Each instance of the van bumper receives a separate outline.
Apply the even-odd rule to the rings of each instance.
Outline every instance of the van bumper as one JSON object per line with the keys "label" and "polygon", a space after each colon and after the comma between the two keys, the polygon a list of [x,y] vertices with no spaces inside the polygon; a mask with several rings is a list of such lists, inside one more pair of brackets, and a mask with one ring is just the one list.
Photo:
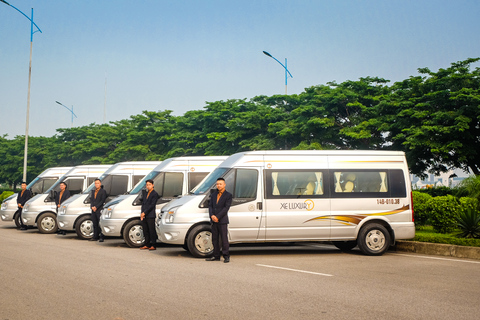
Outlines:
{"label": "van bumper", "polygon": [[183,245],[185,242],[186,236],[191,225],[192,224],[170,224],[156,223],[156,230],[161,242],[165,243],[174,244],[178,244]]}
{"label": "van bumper", "polygon": [[126,221],[126,219],[105,219],[103,215],[102,213],[99,224],[103,234],[107,236],[117,237],[121,237],[122,228]]}
{"label": "van bumper", "polygon": [[413,222],[408,222],[410,223],[392,223],[391,225],[394,232],[395,238],[395,240],[409,239],[413,239],[415,236],[415,226]]}
{"label": "van bumper", "polygon": [[80,216],[76,215],[59,215],[61,214],[57,215],[57,223],[60,230],[71,231],[71,230],[75,230],[74,226],[76,219]]}

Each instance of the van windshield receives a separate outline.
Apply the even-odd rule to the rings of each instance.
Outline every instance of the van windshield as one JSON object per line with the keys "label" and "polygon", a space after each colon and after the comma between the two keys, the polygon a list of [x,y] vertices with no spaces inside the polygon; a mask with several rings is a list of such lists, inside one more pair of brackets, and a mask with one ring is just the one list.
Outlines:
{"label": "van windshield", "polygon": [[34,195],[43,193],[48,189],[56,182],[58,178],[53,177],[47,178],[42,178],[36,177],[27,187],[28,190],[29,188]]}
{"label": "van windshield", "polygon": [[145,187],[146,181],[150,179],[154,180],[156,176],[160,174],[160,172],[158,171],[152,171],[148,174],[139,182],[137,184],[132,190],[127,193],[130,194],[137,194]]}
{"label": "van windshield", "polygon": [[202,195],[209,191],[215,184],[217,179],[223,175],[228,169],[229,168],[217,168],[212,172],[195,188],[191,191],[192,194],[197,195]]}

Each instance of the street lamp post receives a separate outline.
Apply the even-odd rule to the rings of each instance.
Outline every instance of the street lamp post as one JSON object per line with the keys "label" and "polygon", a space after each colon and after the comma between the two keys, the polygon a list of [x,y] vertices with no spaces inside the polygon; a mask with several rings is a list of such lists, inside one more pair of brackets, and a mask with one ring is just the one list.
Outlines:
{"label": "street lamp post", "polygon": [[73,117],[78,118],[74,112],[73,109],[73,104],[71,108],[71,109],[64,105],[58,101],[54,101],[58,104],[64,107],[71,112],[71,129],[73,126]]}
{"label": "street lamp post", "polygon": [[269,57],[273,58],[276,61],[285,69],[285,95],[287,95],[287,80],[289,75],[292,79],[293,77],[289,71],[288,72],[287,65],[287,58],[285,58],[285,65],[283,64],[269,53],[265,51],[262,52]]}
{"label": "street lamp post", "polygon": [[[38,26],[34,23],[33,18],[33,7],[31,10],[31,18],[29,17],[17,8],[13,6],[4,0],[0,0],[0,1],[13,8],[19,12],[28,19],[31,23],[31,37],[30,49],[29,72],[28,87],[27,102],[26,125],[25,135],[24,158],[23,181],[27,182],[27,168],[28,146],[28,142],[29,122],[30,100],[31,77],[32,65],[32,60],[33,38],[33,34],[37,32],[43,33]],[[33,31],[34,24],[37,30]]]}

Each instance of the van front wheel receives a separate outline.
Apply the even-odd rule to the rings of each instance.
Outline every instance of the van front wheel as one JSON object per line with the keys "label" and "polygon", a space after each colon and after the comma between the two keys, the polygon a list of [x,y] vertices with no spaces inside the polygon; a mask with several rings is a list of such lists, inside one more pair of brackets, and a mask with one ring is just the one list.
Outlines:
{"label": "van front wheel", "polygon": [[125,227],[123,233],[123,237],[125,242],[128,246],[133,248],[137,248],[141,247],[145,245],[145,239],[142,225],[141,220],[133,220],[129,222],[128,222]]}
{"label": "van front wheel", "polygon": [[210,225],[199,225],[193,228],[189,234],[187,240],[188,251],[196,258],[202,258],[211,256],[213,253],[212,234]]}
{"label": "van front wheel", "polygon": [[53,213],[48,212],[43,214],[38,218],[37,225],[39,232],[45,234],[49,234],[56,233],[58,229],[58,228],[56,220],[56,215]]}
{"label": "van front wheel", "polygon": [[360,247],[361,252],[367,255],[381,255],[387,251],[390,245],[390,235],[387,229],[383,225],[375,223],[371,223],[364,226],[360,231],[358,235],[357,242],[359,249]]}
{"label": "van front wheel", "polygon": [[76,233],[79,238],[83,240],[87,240],[93,238],[93,233],[94,235],[93,228],[93,223],[90,215],[86,215],[82,217],[81,217],[76,224],[75,229],[76,229]]}

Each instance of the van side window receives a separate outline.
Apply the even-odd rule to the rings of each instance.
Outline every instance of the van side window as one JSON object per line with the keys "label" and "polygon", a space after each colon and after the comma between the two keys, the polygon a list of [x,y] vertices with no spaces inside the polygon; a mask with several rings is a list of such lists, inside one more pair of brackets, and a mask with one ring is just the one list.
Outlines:
{"label": "van side window", "polygon": [[192,189],[200,183],[208,174],[208,172],[189,172],[188,174],[189,182],[188,187],[188,191],[192,190]]}
{"label": "van side window", "polygon": [[391,196],[394,197],[406,197],[405,179],[403,170],[397,169],[391,169],[390,172],[390,180]]}
{"label": "van side window", "polygon": [[49,189],[52,185],[53,186],[58,179],[54,178],[50,178],[48,179],[44,179],[43,188],[43,190],[39,193],[42,193]]}
{"label": "van side window", "polygon": [[134,175],[133,178],[132,186],[136,186],[138,183],[139,182],[144,178],[144,175]]}
{"label": "van side window", "polygon": [[67,185],[71,195],[73,195],[78,194],[82,192],[83,188],[84,179],[75,178],[73,179],[67,179],[65,182]]}
{"label": "van side window", "polygon": [[117,196],[123,194],[127,192],[128,184],[128,176],[124,175],[116,175],[112,176],[110,192],[107,191],[108,195],[111,196]]}
{"label": "van side window", "polygon": [[253,169],[236,169],[228,172],[224,177],[226,185],[226,190],[233,194],[233,201],[232,205],[236,205],[251,201],[256,199],[257,192],[258,176],[258,171]]}
{"label": "van side window", "polygon": [[87,180],[87,186],[90,186],[95,181],[96,177],[88,177]]}
{"label": "van side window", "polygon": [[316,170],[266,170],[266,186],[267,190],[266,195],[267,198],[283,197],[289,197],[293,198],[302,197],[312,197],[324,195],[324,172]]}
{"label": "van side window", "polygon": [[166,172],[165,175],[162,197],[173,197],[177,196],[182,195],[183,181],[183,173],[171,172]]}
{"label": "van side window", "polygon": [[334,192],[337,193],[365,192],[388,193],[388,187],[387,170],[383,170],[379,171],[334,171],[334,186],[335,184]]}

